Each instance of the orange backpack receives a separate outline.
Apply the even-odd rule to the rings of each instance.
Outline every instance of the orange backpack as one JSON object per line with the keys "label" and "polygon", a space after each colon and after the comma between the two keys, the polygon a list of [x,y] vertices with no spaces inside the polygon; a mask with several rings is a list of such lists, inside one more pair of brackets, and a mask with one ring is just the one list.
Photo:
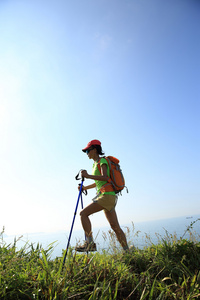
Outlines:
{"label": "orange backpack", "polygon": [[[116,194],[121,192],[124,188],[125,186],[125,182],[124,177],[121,170],[118,159],[112,156],[108,156],[106,157],[102,157],[105,158],[107,160],[110,171],[110,177],[108,177],[107,183],[101,187],[100,191],[102,192],[100,193],[106,192],[115,191]],[[100,161],[100,159],[98,163],[98,168],[101,174]],[[127,191],[128,193],[128,190]]]}

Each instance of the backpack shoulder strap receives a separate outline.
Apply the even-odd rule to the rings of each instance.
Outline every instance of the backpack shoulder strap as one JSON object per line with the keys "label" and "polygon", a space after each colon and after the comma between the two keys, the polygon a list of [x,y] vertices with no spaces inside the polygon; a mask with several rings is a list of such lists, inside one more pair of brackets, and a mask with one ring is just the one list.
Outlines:
{"label": "backpack shoulder strap", "polygon": [[97,166],[99,170],[100,174],[101,172],[100,160],[103,158],[105,158],[108,162],[107,157],[104,156],[100,158],[97,164]]}

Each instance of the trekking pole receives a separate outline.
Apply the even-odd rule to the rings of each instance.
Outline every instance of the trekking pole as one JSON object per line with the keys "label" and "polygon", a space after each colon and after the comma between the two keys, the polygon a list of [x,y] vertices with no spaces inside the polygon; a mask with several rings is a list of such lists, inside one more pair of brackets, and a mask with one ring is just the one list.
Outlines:
{"label": "trekking pole", "polygon": [[[70,241],[73,229],[74,224],[77,211],[80,198],[81,198],[81,205],[83,210],[83,202],[82,197],[82,193],[83,191],[85,195],[87,195],[87,191],[86,190],[84,191],[82,190],[84,179],[84,177],[82,177],[82,181],[81,184],[79,184],[80,187],[77,201],[74,214],[72,223],[69,236],[67,245],[64,258],[63,261],[63,268],[65,263],[65,262],[69,247],[70,243]],[[81,179],[77,177],[80,175],[79,174],[79,172],[75,178],[77,180]]]}

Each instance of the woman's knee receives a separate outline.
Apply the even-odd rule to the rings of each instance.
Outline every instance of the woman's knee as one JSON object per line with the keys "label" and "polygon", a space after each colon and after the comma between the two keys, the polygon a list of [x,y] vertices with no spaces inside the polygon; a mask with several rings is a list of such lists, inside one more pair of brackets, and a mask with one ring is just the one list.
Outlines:
{"label": "woman's knee", "polygon": [[80,217],[84,217],[86,215],[84,209],[80,211]]}
{"label": "woman's knee", "polygon": [[85,209],[84,209],[80,211],[80,217],[88,217],[89,215]]}

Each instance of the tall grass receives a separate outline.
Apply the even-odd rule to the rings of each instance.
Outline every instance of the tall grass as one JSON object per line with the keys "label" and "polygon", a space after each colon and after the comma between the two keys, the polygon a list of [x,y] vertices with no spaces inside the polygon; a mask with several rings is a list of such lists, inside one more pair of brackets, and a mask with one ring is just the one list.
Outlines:
{"label": "tall grass", "polygon": [[[45,251],[40,244],[35,245],[26,243],[21,249],[17,250],[17,241],[15,240],[13,244],[6,245],[1,234],[0,245],[0,299],[12,300],[35,299],[94,299],[110,300],[115,299],[137,299],[141,300],[146,299],[152,300],[159,299],[200,299],[200,242],[197,241],[192,234],[192,226],[187,230],[191,232],[191,239],[184,239],[184,235],[179,239],[167,232],[165,238],[158,237],[158,243],[154,244],[149,241],[149,245],[142,250],[134,248],[131,251],[123,252],[118,247],[115,237],[111,231],[104,235],[110,242],[110,251],[103,251],[102,253],[78,254],[71,248],[68,252],[67,258],[63,269],[63,260],[64,256],[51,260],[51,254],[54,248],[54,244],[49,245]],[[127,235],[128,237],[131,229],[127,229]]]}

